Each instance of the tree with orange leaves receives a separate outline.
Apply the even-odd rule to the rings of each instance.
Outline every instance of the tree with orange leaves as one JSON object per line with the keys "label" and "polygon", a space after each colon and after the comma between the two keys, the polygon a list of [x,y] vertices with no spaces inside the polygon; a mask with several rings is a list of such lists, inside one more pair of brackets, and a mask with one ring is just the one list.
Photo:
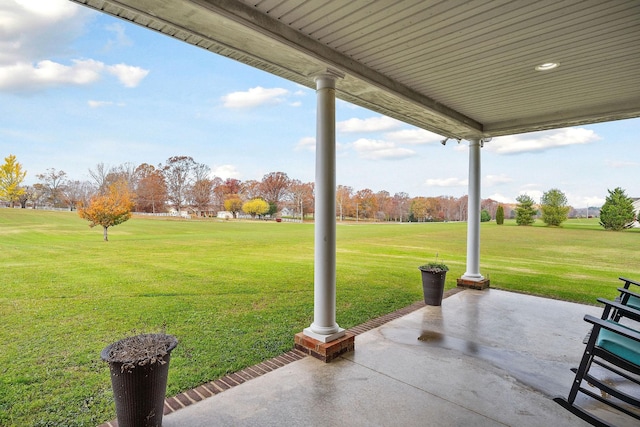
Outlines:
{"label": "tree with orange leaves", "polygon": [[131,212],[134,206],[133,197],[125,181],[119,181],[109,186],[107,194],[100,194],[96,195],[91,198],[87,207],[84,207],[81,203],[78,207],[79,216],[89,221],[89,226],[92,227],[99,225],[103,227],[103,231],[104,241],[108,241],[107,231],[109,227],[118,225],[126,221],[131,218]]}

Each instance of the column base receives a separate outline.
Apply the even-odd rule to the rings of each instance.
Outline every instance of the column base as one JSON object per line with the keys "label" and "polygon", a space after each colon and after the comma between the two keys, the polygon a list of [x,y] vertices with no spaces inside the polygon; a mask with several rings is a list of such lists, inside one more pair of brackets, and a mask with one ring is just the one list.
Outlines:
{"label": "column base", "polygon": [[486,289],[490,287],[490,279],[483,278],[480,280],[471,280],[463,278],[457,278],[457,286],[459,287],[478,290],[482,290]]}
{"label": "column base", "polygon": [[303,330],[303,333],[307,336],[321,342],[327,343],[338,339],[345,335],[345,329],[337,327],[337,331],[329,334],[323,334],[313,331],[311,326]]}
{"label": "column base", "polygon": [[323,342],[310,337],[301,332],[295,335],[294,340],[296,349],[324,362],[327,363],[348,352],[354,351],[355,347],[355,334],[346,331],[341,338],[330,342]]}

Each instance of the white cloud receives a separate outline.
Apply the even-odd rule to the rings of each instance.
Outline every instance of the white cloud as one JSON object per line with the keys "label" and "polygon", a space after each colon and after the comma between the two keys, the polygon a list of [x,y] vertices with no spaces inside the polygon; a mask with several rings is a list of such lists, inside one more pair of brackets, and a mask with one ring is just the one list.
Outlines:
{"label": "white cloud", "polygon": [[[601,197],[588,196],[565,193],[568,200],[568,205],[577,208],[584,208],[588,206],[601,206],[605,203],[605,198]],[[539,203],[540,200],[544,192],[536,189],[538,185],[530,184],[525,186],[531,189],[519,191],[518,196],[525,194],[531,197],[535,203]],[[500,193],[495,193],[486,197],[495,200],[501,203],[510,204],[518,204],[516,197],[507,197]]]}
{"label": "white cloud", "polygon": [[601,138],[592,130],[581,128],[566,128],[519,135],[497,137],[484,145],[485,149],[501,154],[514,154],[528,152],[539,152],[555,148],[573,145],[586,144],[594,142]]}
{"label": "white cloud", "polygon": [[56,19],[76,14],[73,6],[69,5],[69,2],[64,0],[14,0],[13,2],[9,1],[8,4],[13,3],[18,5],[37,16],[50,17]]}
{"label": "white cloud", "polygon": [[34,65],[27,63],[18,63],[8,66],[0,67],[0,90],[17,91],[36,91],[45,88],[60,85],[82,85],[92,83],[100,79],[100,72],[104,69],[104,64],[98,61],[90,60],[75,60],[71,66],[64,65],[48,60],[43,60]]}
{"label": "white cloud", "polygon": [[52,54],[66,54],[68,43],[80,35],[83,27],[90,16],[95,13],[66,0],[3,0],[0,4],[0,66],[4,66],[18,62],[36,62],[43,59]]}
{"label": "white cloud", "polygon": [[504,174],[499,174],[501,175],[487,175],[485,178],[483,183],[487,185],[492,185],[503,184],[511,182],[513,182],[513,179],[509,177]]}
{"label": "white cloud", "polygon": [[69,45],[82,34],[86,23],[96,13],[65,0],[4,0],[0,5],[0,90],[11,92],[34,92],[57,86],[74,85],[87,85],[97,82],[105,71],[115,74],[124,85],[130,87],[136,86],[148,71],[122,64],[108,67],[102,62],[91,59],[71,59],[67,64],[49,59],[55,56],[70,57]]}
{"label": "white cloud", "polygon": [[299,140],[297,145],[295,146],[296,151],[302,150],[315,151],[316,140],[315,137],[304,137]]}
{"label": "white cloud", "polygon": [[134,44],[132,42],[126,34],[124,25],[121,23],[114,23],[106,26],[105,27],[106,30],[114,33],[115,37],[115,41],[111,39],[108,43],[107,48],[108,49],[112,46],[130,46]]}
{"label": "white cloud", "polygon": [[385,138],[395,141],[395,142],[413,145],[428,144],[426,143],[440,142],[443,138],[443,137],[434,133],[425,130],[423,129],[415,128],[413,129],[406,129],[385,133]]}
{"label": "white cloud", "polygon": [[354,142],[352,146],[359,154],[363,159],[376,160],[403,159],[415,155],[415,151],[405,148],[398,147],[392,142],[362,138]]}
{"label": "white cloud", "polygon": [[336,122],[336,131],[344,133],[367,132],[376,132],[389,130],[397,128],[403,125],[403,123],[397,120],[384,116],[378,116],[365,119],[352,118],[345,121]]}
{"label": "white cloud", "polygon": [[634,168],[639,167],[640,163],[636,161],[612,160],[605,160],[605,164],[609,167],[616,169],[630,168]]}
{"label": "white cloud", "polygon": [[243,92],[233,92],[222,97],[225,107],[237,109],[247,108],[251,108],[267,104],[276,104],[284,102],[284,96],[289,94],[289,91],[283,88],[264,88],[259,86]]}
{"label": "white cloud", "polygon": [[567,197],[570,203],[568,204],[576,208],[597,207],[601,207],[606,201],[606,197],[582,196],[576,196],[572,197],[567,194]]}
{"label": "white cloud", "polygon": [[431,187],[453,187],[468,186],[468,180],[459,178],[451,177],[453,178],[445,178],[427,179],[424,184]]}
{"label": "white cloud", "polygon": [[90,100],[89,99],[88,104],[91,108],[96,108],[112,106],[116,106],[121,107],[125,105],[122,103],[117,103],[110,101],[104,101]]}
{"label": "white cloud", "polygon": [[116,76],[121,83],[126,87],[132,88],[138,86],[141,80],[145,78],[148,75],[149,71],[136,66],[130,66],[122,63],[106,67],[109,73]]}
{"label": "white cloud", "polygon": [[517,203],[515,199],[514,198],[510,198],[505,196],[500,193],[496,193],[489,195],[487,198],[494,200],[500,203],[507,204],[513,204]]}
{"label": "white cloud", "polygon": [[228,165],[224,165],[214,166],[212,173],[215,176],[225,179],[231,178],[238,179],[241,177],[241,173],[237,170],[236,166],[227,164]]}

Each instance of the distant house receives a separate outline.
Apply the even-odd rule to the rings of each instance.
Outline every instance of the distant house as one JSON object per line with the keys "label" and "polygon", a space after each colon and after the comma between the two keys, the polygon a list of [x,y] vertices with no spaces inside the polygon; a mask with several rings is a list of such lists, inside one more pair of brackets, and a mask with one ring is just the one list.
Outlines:
{"label": "distant house", "polygon": [[222,219],[233,219],[233,213],[228,211],[218,211],[217,214],[217,218]]}
{"label": "distant house", "polygon": [[640,221],[639,223],[640,217],[640,198],[632,198],[634,211],[636,216],[636,220],[634,221],[633,226],[635,228],[640,228]]}
{"label": "distant house", "polygon": [[170,217],[171,216],[178,216],[186,219],[190,219],[191,217],[187,211],[182,211],[178,212],[175,208],[170,208],[168,213]]}
{"label": "distant house", "polygon": [[291,209],[287,207],[285,207],[280,211],[280,215],[283,217],[293,217],[295,214],[295,212]]}

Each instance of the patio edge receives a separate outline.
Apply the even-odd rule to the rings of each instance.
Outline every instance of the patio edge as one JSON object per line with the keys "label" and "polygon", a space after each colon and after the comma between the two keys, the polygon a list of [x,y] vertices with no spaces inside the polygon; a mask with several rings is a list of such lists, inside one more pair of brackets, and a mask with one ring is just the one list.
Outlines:
{"label": "patio edge", "polygon": [[[212,396],[221,393],[245,382],[287,365],[295,361],[305,358],[309,355],[295,348],[280,355],[244,369],[203,384],[195,388],[165,399],[163,415],[167,415]],[[408,306],[371,320],[347,330],[350,334],[357,336],[426,306],[422,300]],[[453,288],[444,292],[443,299],[465,290],[464,288]],[[117,419],[99,425],[98,427],[118,427]]]}

